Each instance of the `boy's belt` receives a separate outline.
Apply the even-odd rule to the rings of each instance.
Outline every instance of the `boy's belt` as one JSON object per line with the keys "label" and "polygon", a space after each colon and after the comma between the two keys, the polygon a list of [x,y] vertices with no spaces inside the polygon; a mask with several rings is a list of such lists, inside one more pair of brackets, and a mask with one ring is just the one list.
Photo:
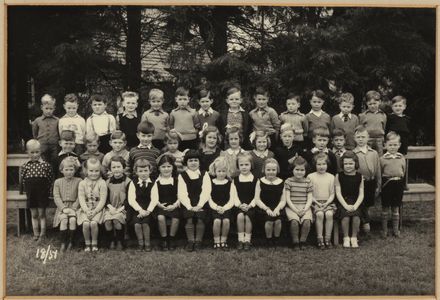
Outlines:
{"label": "boy's belt", "polygon": [[404,177],[400,177],[396,176],[397,177],[385,177],[383,178],[387,180],[382,184],[382,190],[389,182],[393,181],[397,181],[402,179]]}

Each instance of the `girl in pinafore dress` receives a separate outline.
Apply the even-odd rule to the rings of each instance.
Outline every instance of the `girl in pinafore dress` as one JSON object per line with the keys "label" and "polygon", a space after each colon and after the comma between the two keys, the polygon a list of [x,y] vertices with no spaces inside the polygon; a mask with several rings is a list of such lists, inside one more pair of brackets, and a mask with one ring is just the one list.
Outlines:
{"label": "girl in pinafore dress", "polygon": [[101,177],[101,164],[99,160],[95,158],[90,158],[85,161],[83,167],[86,178],[79,183],[78,192],[80,207],[77,214],[78,215],[77,219],[78,225],[83,225],[83,233],[85,241],[85,252],[98,251],[98,232],[99,230],[98,225],[102,223],[103,217],[103,211],[107,198],[107,186],[105,182]]}
{"label": "girl in pinafore dress", "polygon": [[[108,199],[103,219],[105,226],[107,238],[110,242],[109,248],[112,249],[123,250],[124,234],[123,225],[126,225],[126,210],[125,203],[127,196],[127,190],[130,179],[123,173],[126,167],[126,163],[123,157],[119,156],[115,156],[110,159],[109,166],[109,170],[112,174],[110,178],[106,181],[108,189]],[[112,232],[114,228],[115,232]]]}
{"label": "girl in pinafore dress", "polygon": [[53,227],[60,227],[60,236],[61,244],[60,251],[63,252],[67,249],[68,250],[72,249],[74,236],[76,231],[77,221],[77,210],[79,206],[78,195],[78,186],[82,179],[74,176],[77,169],[76,161],[69,157],[68,157],[61,161],[59,168],[64,177],[57,179],[54,184],[53,194],[55,203],[57,207],[54,217],[53,223]]}
{"label": "girl in pinafore dress", "polygon": [[130,182],[128,189],[128,200],[129,206],[128,214],[130,217],[130,224],[134,226],[135,231],[138,242],[138,251],[145,251],[150,252],[152,249],[150,239],[150,227],[151,215],[156,205],[151,199],[151,190],[153,186],[150,176],[152,169],[151,163],[148,160],[140,158],[134,164],[133,169],[136,175],[133,178],[132,182]]}
{"label": "girl in pinafore dress", "polygon": [[[318,245],[319,249],[331,248],[331,236],[333,228],[333,216],[336,211],[336,206],[333,201],[335,196],[334,187],[334,176],[327,172],[328,162],[329,162],[328,157],[325,153],[319,153],[314,156],[313,160],[316,168],[316,172],[310,174],[306,177],[310,179],[313,185],[313,196],[312,209],[314,213]],[[325,219],[325,241],[323,237],[324,223]]]}
{"label": "girl in pinafore dress", "polygon": [[52,167],[46,162],[41,159],[41,146],[39,141],[32,139],[27,142],[26,149],[30,160],[21,167],[21,174],[20,194],[24,191],[26,192],[27,200],[31,213],[32,219],[32,224],[34,239],[40,241],[46,237],[46,209],[49,202],[49,198],[53,177]]}
{"label": "girl in pinafore dress", "polygon": [[309,178],[305,178],[307,167],[307,163],[305,159],[299,156],[293,161],[293,176],[285,180],[285,196],[287,205],[285,210],[287,217],[290,222],[290,228],[293,244],[293,249],[299,248],[302,249],[307,239],[310,230],[312,219],[313,218],[311,209],[312,199],[312,192],[313,186]]}
{"label": "girl in pinafore dress", "polygon": [[281,216],[281,210],[285,207],[286,203],[285,196],[283,195],[284,185],[284,181],[277,176],[279,172],[279,163],[273,158],[267,158],[263,164],[263,173],[265,176],[259,179],[256,186],[255,199],[256,197],[256,203],[264,216],[265,223],[266,245],[267,246],[277,245],[280,237],[282,227]]}
{"label": "girl in pinafore dress", "polygon": [[219,157],[209,166],[209,172],[213,179],[211,179],[211,190],[210,194],[209,205],[212,211],[213,225],[214,249],[218,249],[229,250],[227,242],[230,226],[231,209],[232,209],[236,201],[236,194],[231,193],[236,189],[231,188],[232,182],[229,180],[230,176],[228,161],[223,157]]}
{"label": "girl in pinafore dress", "polygon": [[201,142],[199,151],[200,155],[200,170],[207,172],[211,163],[220,155],[221,151],[219,147],[222,139],[218,129],[214,126],[208,126],[200,131],[201,138]]}
{"label": "girl in pinafore dress", "polygon": [[[361,174],[357,172],[359,165],[358,157],[353,151],[347,151],[342,155],[341,159],[343,170],[344,171],[337,174],[335,180],[335,186],[336,196],[339,202],[337,214],[341,222],[343,234],[343,247],[348,248],[351,246],[353,248],[358,248],[358,244],[357,235],[359,231],[361,211],[360,212],[359,207],[362,203],[364,196],[364,189],[363,178]],[[351,219],[352,230],[352,234],[351,238],[349,237],[350,221]]]}
{"label": "girl in pinafore dress", "polygon": [[200,155],[198,151],[190,149],[185,154],[183,163],[187,166],[187,170],[180,174],[178,178],[178,196],[179,202],[183,205],[182,212],[182,217],[186,220],[185,229],[188,242],[186,248],[186,250],[190,252],[201,248],[205,228],[205,224],[207,220],[207,215],[208,203],[210,195],[209,190],[210,182],[210,178],[207,172],[200,171]]}
{"label": "girl in pinafore dress", "polygon": [[242,153],[237,156],[237,163],[240,173],[234,180],[234,188],[237,190],[232,192],[237,194],[236,206],[238,207],[237,220],[238,244],[237,250],[250,250],[251,246],[252,226],[252,220],[255,214],[255,188],[258,179],[251,173],[252,167],[252,158],[250,154],[246,152],[247,153]]}
{"label": "girl in pinafore dress", "polygon": [[[178,197],[177,168],[175,164],[175,158],[171,155],[165,154],[158,159],[158,164],[159,176],[152,187],[151,194],[151,198],[153,202],[157,202],[156,214],[158,221],[158,226],[161,237],[160,249],[164,251],[175,249],[175,236],[179,226],[179,221],[180,213]],[[166,218],[171,218],[171,224],[169,232],[169,238],[167,242],[167,229]]]}

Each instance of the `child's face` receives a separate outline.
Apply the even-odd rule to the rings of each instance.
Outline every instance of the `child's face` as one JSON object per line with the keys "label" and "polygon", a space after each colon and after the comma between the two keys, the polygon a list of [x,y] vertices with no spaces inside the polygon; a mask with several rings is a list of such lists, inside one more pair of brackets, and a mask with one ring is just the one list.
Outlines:
{"label": "child's face", "polygon": [[[164,100],[162,98],[156,97],[149,100],[150,105],[153,110],[160,110],[162,107]],[[180,107],[179,103],[180,102],[177,102],[178,104]],[[175,100],[177,101],[177,99]]]}
{"label": "child's face", "polygon": [[318,159],[316,163],[316,169],[318,173],[325,173],[327,169],[327,163],[326,159]]}
{"label": "child's face", "polygon": [[58,143],[60,143],[60,146],[63,152],[68,153],[74,152],[73,151],[75,147],[75,142],[73,141],[62,140]]}
{"label": "child's face", "polygon": [[169,162],[166,162],[159,166],[159,169],[161,176],[166,177],[170,177],[172,175],[173,167]]}
{"label": "child's face", "polygon": [[240,138],[238,133],[234,133],[229,135],[229,139],[228,142],[231,149],[238,149],[240,146]]}
{"label": "child's face", "polygon": [[35,161],[39,160],[41,156],[41,150],[39,146],[34,146],[32,147],[28,147],[27,149],[27,153],[30,159],[30,160]]}
{"label": "child's face", "polygon": [[274,163],[269,163],[265,165],[264,172],[266,178],[270,180],[276,178],[278,172],[278,168],[276,164]]}
{"label": "child's face", "polygon": [[78,104],[74,102],[66,102],[63,106],[66,112],[66,113],[69,117],[73,117],[77,114]]}
{"label": "child's face", "polygon": [[126,142],[124,140],[120,139],[112,139],[110,142],[110,146],[112,147],[113,151],[118,152],[122,151],[124,148],[126,144]]}
{"label": "child's face", "polygon": [[362,131],[364,132],[359,132],[355,133],[355,134],[354,138],[357,146],[362,147],[366,145],[368,141],[369,136],[367,131]]}
{"label": "child's face", "polygon": [[316,148],[321,151],[326,148],[328,143],[329,139],[328,137],[320,136],[319,135],[314,137],[313,138],[312,140]]}
{"label": "child's face", "polygon": [[355,167],[355,163],[354,159],[348,158],[344,158],[343,161],[343,168],[344,172],[348,173],[352,173],[356,171]]}
{"label": "child's face", "polygon": [[241,92],[235,92],[237,93],[230,94],[226,99],[227,104],[228,104],[231,109],[238,109],[240,106],[242,102],[241,96]]}
{"label": "child's face", "polygon": [[101,172],[100,164],[95,164],[93,165],[89,165],[87,169],[87,177],[91,180],[96,180],[100,178],[101,174],[100,172]]}
{"label": "child's face", "polygon": [[267,107],[268,101],[269,100],[267,96],[258,94],[256,95],[255,95],[254,99],[258,108],[263,108]]}
{"label": "child's face", "polygon": [[386,150],[391,154],[394,154],[398,152],[398,150],[400,147],[401,146],[400,139],[396,137],[396,138],[391,139],[387,141],[386,140],[385,146]]}
{"label": "child's face", "polygon": [[189,97],[188,96],[178,95],[180,96],[176,96],[175,99],[178,106],[178,107],[182,108],[186,108],[188,105],[189,101]]}
{"label": "child's face", "polygon": [[95,114],[99,115],[105,112],[106,108],[106,103],[105,103],[101,101],[92,101],[92,109]]}
{"label": "child's face", "polygon": [[372,99],[367,102],[367,106],[369,111],[374,112],[378,111],[380,103],[381,102],[375,99]]}
{"label": "child's face", "polygon": [[176,152],[178,149],[178,145],[179,145],[177,140],[168,140],[167,143],[167,147],[170,152]]}
{"label": "child's face", "polygon": [[96,153],[98,149],[98,147],[99,145],[97,141],[91,141],[93,142],[88,142],[86,145],[87,151],[90,153]]}
{"label": "child's face", "polygon": [[122,176],[123,174],[124,168],[121,162],[113,161],[112,161],[110,166],[110,170],[112,173],[114,177],[118,178]]}
{"label": "child's face", "polygon": [[310,101],[310,103],[312,110],[317,111],[321,110],[322,106],[323,106],[324,102],[323,100],[317,97],[313,96]]}
{"label": "child's face", "polygon": [[333,139],[333,144],[335,148],[339,150],[340,149],[342,149],[345,145],[345,138],[342,136],[335,136]]}
{"label": "child's face", "polygon": [[404,101],[399,101],[392,104],[392,109],[393,113],[399,116],[402,115],[406,108],[406,105]]}
{"label": "child's face", "polygon": [[65,164],[67,165],[64,165],[61,171],[61,172],[65,178],[69,179],[73,177],[74,176],[75,170],[74,166],[70,164]]}
{"label": "child's face", "polygon": [[55,109],[55,105],[53,104],[48,103],[48,104],[41,105],[42,112],[44,116],[48,117],[52,116]]}
{"label": "child's face", "polygon": [[205,139],[205,143],[206,147],[211,148],[215,148],[217,145],[217,134],[214,132],[210,132],[206,135]]}
{"label": "child's face", "polygon": [[189,170],[193,171],[197,171],[199,169],[200,163],[199,159],[197,158],[191,158],[187,160],[187,166]]}
{"label": "child's face", "polygon": [[293,170],[293,176],[298,179],[300,179],[304,178],[306,173],[305,166],[306,165],[297,165],[299,166],[295,166]]}
{"label": "child's face", "polygon": [[139,132],[138,131],[137,136],[142,146],[150,146],[152,141],[153,135],[152,133],[145,133]]}
{"label": "child's face", "polygon": [[340,109],[343,114],[347,114],[351,113],[351,112],[353,108],[353,104],[345,102],[341,102],[339,106]]}
{"label": "child's face", "polygon": [[130,112],[131,113],[135,111],[138,105],[138,102],[136,98],[125,98],[122,104],[126,112]]}
{"label": "child's face", "polygon": [[216,178],[220,180],[225,179],[227,174],[227,170],[224,168],[216,168],[215,172]]}
{"label": "child's face", "polygon": [[141,180],[145,180],[149,179],[150,175],[150,171],[151,171],[149,167],[147,166],[143,167],[137,167],[136,169],[136,173]]}
{"label": "child's face", "polygon": [[241,174],[246,175],[250,173],[251,169],[251,162],[247,159],[246,159],[243,158],[238,160],[238,167]]}
{"label": "child's face", "polygon": [[299,109],[300,105],[297,101],[296,99],[288,99],[286,102],[287,111],[291,112],[295,112]]}
{"label": "child's face", "polygon": [[283,143],[284,146],[289,147],[291,146],[293,141],[294,135],[293,131],[289,130],[285,131],[281,134],[281,139]]}
{"label": "child's face", "polygon": [[257,137],[256,142],[255,140],[256,150],[259,151],[265,151],[267,149],[268,145],[267,138],[265,137]]}
{"label": "child's face", "polygon": [[200,107],[204,110],[208,110],[211,106],[213,102],[213,100],[207,97],[203,98],[202,97],[199,101],[199,103]]}

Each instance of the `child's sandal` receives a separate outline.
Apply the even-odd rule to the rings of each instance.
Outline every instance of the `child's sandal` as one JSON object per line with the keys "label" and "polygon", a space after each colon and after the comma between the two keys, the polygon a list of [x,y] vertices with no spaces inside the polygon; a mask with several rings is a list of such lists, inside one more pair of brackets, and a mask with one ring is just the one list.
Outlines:
{"label": "child's sandal", "polygon": [[325,249],[325,246],[323,241],[321,240],[319,241],[318,242],[318,248],[322,250]]}
{"label": "child's sandal", "polygon": [[221,248],[221,244],[219,243],[214,243],[214,244],[213,248],[217,250]]}
{"label": "child's sandal", "polygon": [[227,243],[225,242],[223,243],[221,243],[221,248],[225,251],[229,251],[229,247]]}

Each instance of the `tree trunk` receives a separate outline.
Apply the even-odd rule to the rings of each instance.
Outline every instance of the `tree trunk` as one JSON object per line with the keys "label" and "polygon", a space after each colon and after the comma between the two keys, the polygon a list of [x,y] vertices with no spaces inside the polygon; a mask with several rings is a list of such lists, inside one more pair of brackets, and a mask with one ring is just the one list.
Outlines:
{"label": "tree trunk", "polygon": [[139,92],[141,81],[141,16],[142,8],[138,6],[127,6],[127,18],[128,30],[127,39],[126,58],[127,82],[126,89],[134,91]]}
{"label": "tree trunk", "polygon": [[212,50],[214,58],[217,58],[227,53],[227,22],[230,8],[228,7],[219,6],[214,8],[212,12],[213,14],[213,32],[214,30],[213,46]]}

